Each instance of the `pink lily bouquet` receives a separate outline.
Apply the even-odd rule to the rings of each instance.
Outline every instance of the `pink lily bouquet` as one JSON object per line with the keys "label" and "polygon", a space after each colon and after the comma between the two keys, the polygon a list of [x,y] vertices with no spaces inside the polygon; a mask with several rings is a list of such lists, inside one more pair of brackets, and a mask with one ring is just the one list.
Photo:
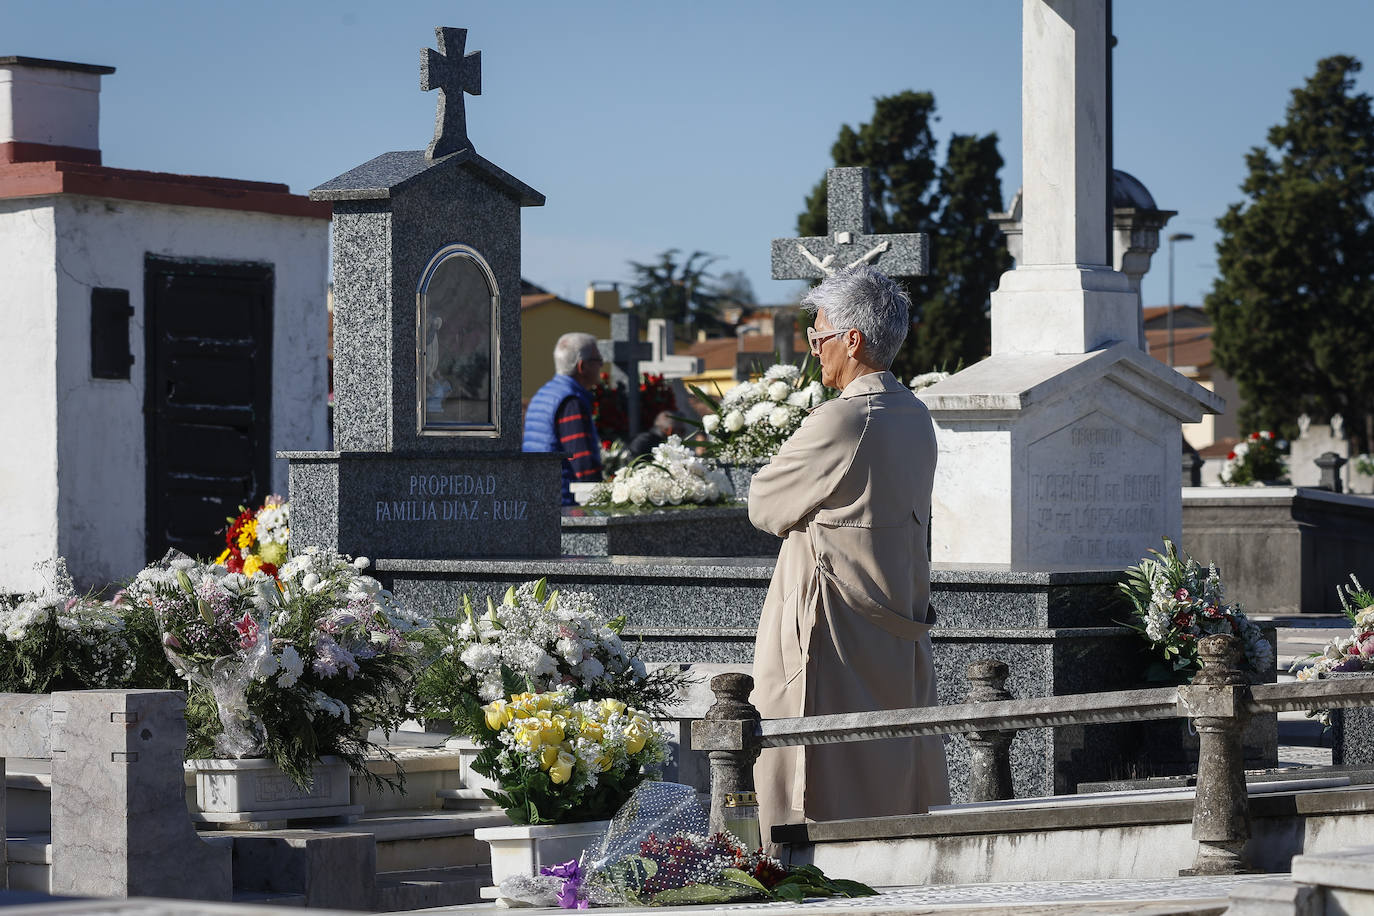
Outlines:
{"label": "pink lily bouquet", "polygon": [[366,754],[383,751],[366,737],[370,728],[393,728],[403,716],[403,697],[414,672],[418,643],[412,633],[429,622],[403,608],[376,580],[362,573],[369,561],[311,549],[285,562],[275,578],[261,571],[248,575],[174,554],[143,570],[127,588],[123,600],[151,608],[157,619],[166,656],[188,685],[188,757],[269,757],[300,785],[309,785],[312,765],[322,755],[336,755],[367,779]]}

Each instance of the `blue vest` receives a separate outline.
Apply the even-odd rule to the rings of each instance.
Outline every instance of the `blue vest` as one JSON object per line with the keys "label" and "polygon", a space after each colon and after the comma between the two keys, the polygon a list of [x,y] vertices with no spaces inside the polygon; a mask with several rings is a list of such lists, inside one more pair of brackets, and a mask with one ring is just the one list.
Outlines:
{"label": "blue vest", "polygon": [[[593,403],[589,392],[568,375],[556,374],[551,380],[543,385],[532,398],[526,410],[522,448],[523,452],[564,452],[555,428],[557,410],[569,398],[577,398],[590,418],[592,414]],[[565,457],[562,463],[562,493],[564,506],[573,504],[570,486],[573,477],[570,463]],[[594,423],[592,437],[596,438]]]}

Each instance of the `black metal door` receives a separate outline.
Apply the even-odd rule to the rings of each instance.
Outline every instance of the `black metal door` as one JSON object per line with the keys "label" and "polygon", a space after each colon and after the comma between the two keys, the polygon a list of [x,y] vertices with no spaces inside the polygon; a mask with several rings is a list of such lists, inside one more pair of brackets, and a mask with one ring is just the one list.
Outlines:
{"label": "black metal door", "polygon": [[147,457],[146,525],[148,561],[158,560],[172,547],[194,556],[214,558],[222,549],[226,517],[237,514],[238,507],[256,505],[269,493],[271,452],[270,431],[273,274],[271,265],[180,261],[148,255],[145,260],[145,323],[147,392],[145,402]]}

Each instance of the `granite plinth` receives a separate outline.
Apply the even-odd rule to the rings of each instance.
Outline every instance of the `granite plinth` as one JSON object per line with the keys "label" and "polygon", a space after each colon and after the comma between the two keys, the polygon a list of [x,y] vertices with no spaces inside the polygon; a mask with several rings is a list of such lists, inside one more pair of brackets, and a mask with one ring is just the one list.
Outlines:
{"label": "granite plinth", "polygon": [[555,454],[502,454],[477,453],[438,455],[326,452],[279,452],[290,461],[290,498],[292,503],[293,545],[339,551],[351,555],[435,558],[456,556],[549,557],[559,555],[559,456]]}
{"label": "granite plinth", "polygon": [[[377,575],[407,604],[426,614],[447,613],[458,607],[462,595],[499,597],[507,587],[546,576],[555,588],[593,593],[604,607],[629,615],[625,635],[637,642],[644,661],[738,666],[752,662],[754,638],[775,561],[763,558],[673,558],[618,556],[519,561],[377,559]],[[1004,659],[1012,669],[1008,688],[1016,698],[1136,688],[1148,662],[1139,636],[1114,621],[1125,619],[1125,610],[1114,602],[1116,573],[1018,572],[992,567],[979,569],[933,569],[932,599],[937,609],[937,625],[931,633],[940,704],[962,703],[968,694],[967,665],[978,658]],[[1014,786],[1019,797],[1072,793],[1079,782],[1169,771],[1151,759],[1155,751],[1143,723],[1025,730],[1012,743]],[[954,799],[967,798],[968,748],[962,737],[946,741]],[[1276,727],[1272,738],[1255,757],[1255,766],[1276,756]]]}
{"label": "granite plinth", "polygon": [[749,522],[747,506],[729,505],[624,514],[584,508],[564,508],[562,520],[562,553],[569,556],[642,555],[670,557],[777,556],[782,539],[756,528]]}

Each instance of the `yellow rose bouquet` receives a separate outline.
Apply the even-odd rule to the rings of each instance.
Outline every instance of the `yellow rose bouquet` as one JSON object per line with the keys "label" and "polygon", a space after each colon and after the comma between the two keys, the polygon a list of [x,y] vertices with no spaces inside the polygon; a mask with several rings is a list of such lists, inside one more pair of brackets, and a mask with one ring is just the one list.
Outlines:
{"label": "yellow rose bouquet", "polygon": [[614,699],[575,701],[573,689],[565,688],[548,692],[516,694],[484,705],[486,731],[479,738],[485,746],[472,765],[475,771],[499,782],[500,790],[485,790],[517,825],[549,824],[610,818],[655,766],[667,760],[667,740],[643,712]]}

